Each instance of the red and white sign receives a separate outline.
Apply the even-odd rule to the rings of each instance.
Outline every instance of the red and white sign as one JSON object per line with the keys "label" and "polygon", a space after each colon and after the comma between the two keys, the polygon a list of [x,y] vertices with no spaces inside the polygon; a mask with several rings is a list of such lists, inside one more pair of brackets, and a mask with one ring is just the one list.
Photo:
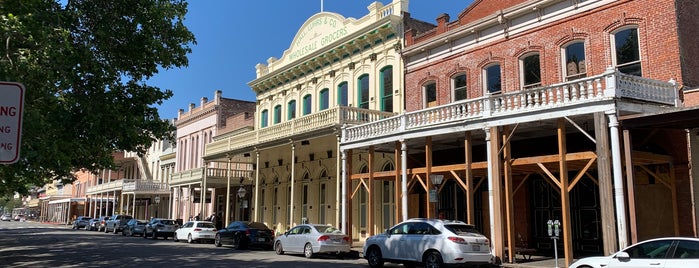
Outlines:
{"label": "red and white sign", "polygon": [[19,158],[22,125],[23,109],[25,89],[22,84],[13,82],[0,82],[0,163],[5,164],[11,164],[17,162]]}

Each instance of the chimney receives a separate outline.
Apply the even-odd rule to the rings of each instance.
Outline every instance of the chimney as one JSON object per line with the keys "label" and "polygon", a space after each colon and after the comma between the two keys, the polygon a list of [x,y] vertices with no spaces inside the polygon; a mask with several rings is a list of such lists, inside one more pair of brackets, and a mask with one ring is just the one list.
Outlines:
{"label": "chimney", "polygon": [[206,103],[208,102],[208,98],[204,97],[202,97],[200,101],[200,106],[203,108]]}
{"label": "chimney", "polygon": [[187,111],[191,113],[195,106],[195,105],[194,103],[190,103],[189,106],[189,110]]}
{"label": "chimney", "polygon": [[447,31],[447,24],[449,23],[449,19],[450,19],[449,15],[445,13],[442,13],[442,14],[438,16],[436,20],[438,24],[437,30],[437,34],[439,34],[443,33]]}
{"label": "chimney", "polygon": [[216,90],[215,93],[215,100],[214,100],[216,105],[219,105],[220,104],[221,94],[222,96],[222,91],[220,90]]}

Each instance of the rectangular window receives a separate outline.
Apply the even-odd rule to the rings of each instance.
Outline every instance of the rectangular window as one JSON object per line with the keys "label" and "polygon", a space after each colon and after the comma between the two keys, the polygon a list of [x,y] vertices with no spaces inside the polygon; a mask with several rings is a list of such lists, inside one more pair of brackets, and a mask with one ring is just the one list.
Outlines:
{"label": "rectangular window", "polygon": [[342,82],[338,87],[338,104],[342,106],[348,106],[348,83],[346,82]]}
{"label": "rectangular window", "polygon": [[358,100],[359,104],[358,106],[359,108],[368,109],[369,107],[369,76],[367,75],[362,75],[358,80]]}
{"label": "rectangular window", "polygon": [[278,105],[274,107],[274,124],[277,124],[281,122],[281,105]]}
{"label": "rectangular window", "polygon": [[485,75],[486,93],[497,93],[501,92],[501,73],[500,64],[495,64],[490,66],[485,69]]}
{"label": "rectangular window", "polygon": [[576,42],[565,47],[564,52],[564,56],[565,64],[564,69],[565,77],[566,81],[570,81],[586,77],[586,67],[584,42]]}
{"label": "rectangular window", "polygon": [[312,98],[310,94],[303,96],[303,115],[307,115],[311,113],[312,109]]}
{"label": "rectangular window", "polygon": [[638,29],[632,28],[633,29],[628,29],[617,32],[614,36],[616,60],[616,66],[619,71],[623,73],[640,76],[642,75],[640,56],[639,40],[638,35]]}
{"label": "rectangular window", "polygon": [[261,128],[267,127],[268,123],[268,110],[263,110],[261,114],[260,125]]}
{"label": "rectangular window", "polygon": [[435,82],[430,82],[424,86],[424,95],[426,107],[433,107],[437,105],[437,101],[436,84]]}
{"label": "rectangular window", "polygon": [[521,62],[522,65],[523,89],[535,88],[541,86],[541,80],[540,59],[539,54],[535,54],[524,57]]}
{"label": "rectangular window", "polygon": [[381,71],[381,94],[382,92],[381,101],[381,110],[387,112],[393,112],[393,86],[392,67],[388,66]]}
{"label": "rectangular window", "polygon": [[463,100],[467,98],[466,75],[467,74],[461,74],[456,76],[452,79],[453,87],[454,101],[456,101]]}
{"label": "rectangular window", "polygon": [[296,116],[296,101],[294,100],[292,100],[288,102],[288,108],[287,106],[288,114],[288,119],[286,120],[291,120],[295,118]]}
{"label": "rectangular window", "polygon": [[329,108],[329,88],[328,90],[327,88],[320,91],[320,97],[319,110],[325,110]]}

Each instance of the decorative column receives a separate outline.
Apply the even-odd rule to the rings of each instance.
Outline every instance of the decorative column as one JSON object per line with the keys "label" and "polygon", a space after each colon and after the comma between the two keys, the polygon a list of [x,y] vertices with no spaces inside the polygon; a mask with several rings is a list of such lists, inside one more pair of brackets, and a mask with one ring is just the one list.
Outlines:
{"label": "decorative column", "polygon": [[348,205],[347,196],[347,192],[346,188],[347,182],[347,154],[345,150],[341,150],[341,163],[342,161],[341,170],[342,168],[341,177],[341,202],[342,206],[341,211],[341,229],[343,233],[348,234],[347,225],[347,203]]}
{"label": "decorative column", "polygon": [[401,195],[402,211],[402,217],[403,221],[408,220],[408,196],[407,179],[408,181],[407,174],[407,144],[404,140],[400,140],[401,146],[401,189],[402,197]]}
{"label": "decorative column", "polygon": [[[230,222],[230,202],[231,172],[231,164],[232,158],[230,154],[227,154],[228,163],[227,164],[227,180],[226,199],[225,220],[224,222],[226,227],[227,226],[228,226]],[[259,152],[258,154],[258,160],[259,158]]]}
{"label": "decorative column", "polygon": [[625,201],[623,180],[622,173],[621,148],[618,125],[619,126],[617,117],[615,113],[608,113],[611,143],[613,179],[614,185],[615,202],[616,212],[619,249],[625,248],[628,244],[627,235]]}
{"label": "decorative column", "polygon": [[289,222],[288,220],[289,225],[288,227],[289,229],[292,225],[293,227],[294,214],[295,206],[294,208],[295,197],[294,192],[295,194],[295,165],[294,161],[295,157],[295,145],[292,140],[291,147],[291,158],[290,162],[291,168],[290,185],[291,189],[290,198],[291,204],[289,204],[290,208],[288,218],[289,216]]}
{"label": "decorative column", "polygon": [[254,205],[252,209],[254,210],[253,214],[254,216],[253,221],[257,221],[260,217],[260,213],[264,213],[264,211],[260,211],[259,197],[260,193],[260,180],[259,182],[260,174],[259,170],[260,162],[260,156],[259,151],[255,150],[256,155],[255,174],[255,182],[254,201]]}

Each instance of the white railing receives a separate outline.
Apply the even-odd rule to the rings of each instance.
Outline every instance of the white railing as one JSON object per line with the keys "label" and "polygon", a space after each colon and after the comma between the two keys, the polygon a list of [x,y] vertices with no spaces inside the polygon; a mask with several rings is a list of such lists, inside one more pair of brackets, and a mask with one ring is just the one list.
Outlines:
{"label": "white railing", "polygon": [[134,192],[161,192],[165,193],[169,192],[169,188],[167,183],[156,182],[147,180],[136,180],[132,181],[123,183],[123,191]]}
{"label": "white railing", "polygon": [[181,172],[173,173],[170,180],[170,185],[176,185],[191,182],[201,181],[203,178],[204,173],[204,169],[205,168],[202,167],[193,169]]}
{"label": "white railing", "polygon": [[286,140],[293,136],[312,132],[321,129],[336,126],[361,124],[392,117],[393,113],[364,109],[353,107],[338,106],[333,108],[303,116],[289,121],[243,133],[212,142],[206,145],[206,151],[205,155],[210,155],[221,154],[239,149],[252,147],[265,142],[280,140]]}
{"label": "white railing", "polygon": [[93,186],[88,187],[87,191],[86,189],[86,194],[92,194],[108,192],[115,191],[121,191],[123,187],[123,183],[126,182],[132,181],[133,180],[122,179],[121,180],[117,180]]}
{"label": "white railing", "polygon": [[228,178],[228,172],[230,171],[230,177],[233,178],[248,178],[252,177],[254,171],[250,170],[230,170],[226,169],[222,168],[207,168],[207,178]]}
{"label": "white railing", "polygon": [[402,114],[392,117],[360,125],[343,128],[342,143],[389,135],[402,131],[443,124],[535,111],[543,111],[550,109],[618,98],[626,98],[667,105],[678,106],[680,101],[674,82],[664,82],[620,73],[612,69],[608,69],[604,74],[559,84],[543,87],[502,94],[495,94],[478,98],[460,101],[440,106]]}

